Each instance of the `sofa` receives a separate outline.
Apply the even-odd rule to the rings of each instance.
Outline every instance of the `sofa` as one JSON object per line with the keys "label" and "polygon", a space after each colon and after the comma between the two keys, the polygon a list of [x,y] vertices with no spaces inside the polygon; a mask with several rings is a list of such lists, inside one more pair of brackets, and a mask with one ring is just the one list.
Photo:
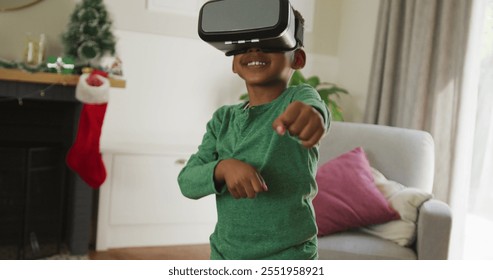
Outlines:
{"label": "sofa", "polygon": [[[421,191],[431,193],[433,188],[434,170],[434,143],[430,134],[422,131],[378,125],[343,122],[332,122],[329,132],[321,141],[320,150],[319,167],[332,159],[357,147],[363,147],[370,166],[378,170],[388,178],[407,187],[417,188]],[[452,219],[449,205],[432,197],[418,207],[415,238],[411,245],[403,246],[392,241],[366,232],[358,228],[354,228],[319,237],[319,259],[327,260],[447,260]]]}

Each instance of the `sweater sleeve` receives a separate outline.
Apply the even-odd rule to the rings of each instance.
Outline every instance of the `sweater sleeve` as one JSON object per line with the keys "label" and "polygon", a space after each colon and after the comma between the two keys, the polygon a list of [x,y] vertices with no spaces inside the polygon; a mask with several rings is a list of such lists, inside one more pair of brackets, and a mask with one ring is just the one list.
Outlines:
{"label": "sweater sleeve", "polygon": [[308,85],[300,85],[297,90],[293,97],[293,101],[300,101],[315,108],[321,115],[324,119],[326,131],[329,129],[331,120],[331,114],[326,105],[323,101],[320,96],[314,88]]}
{"label": "sweater sleeve", "polygon": [[213,118],[208,122],[205,135],[203,137],[202,142],[196,153],[192,155],[185,166],[181,171],[178,177],[178,184],[183,195],[192,199],[198,199],[211,194],[220,194],[216,189],[214,179],[214,170],[219,161],[216,149],[217,133],[222,122],[221,115],[222,108],[215,112]]}

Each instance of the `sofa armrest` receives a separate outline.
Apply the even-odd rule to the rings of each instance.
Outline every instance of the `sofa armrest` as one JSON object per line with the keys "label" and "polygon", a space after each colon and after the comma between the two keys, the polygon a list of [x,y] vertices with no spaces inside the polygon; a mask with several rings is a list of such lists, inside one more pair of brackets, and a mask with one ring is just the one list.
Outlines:
{"label": "sofa armrest", "polygon": [[448,258],[448,255],[452,218],[450,207],[445,203],[435,199],[431,199],[427,201],[420,207],[417,225],[417,233],[416,250],[418,259],[429,260],[444,260]]}

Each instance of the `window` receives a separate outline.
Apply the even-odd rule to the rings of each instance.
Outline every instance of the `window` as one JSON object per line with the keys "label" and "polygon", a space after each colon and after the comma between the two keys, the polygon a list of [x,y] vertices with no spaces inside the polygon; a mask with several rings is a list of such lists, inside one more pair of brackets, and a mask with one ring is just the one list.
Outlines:
{"label": "window", "polygon": [[476,124],[473,161],[471,176],[469,210],[466,227],[466,236],[464,258],[469,259],[493,259],[493,253],[489,247],[485,246],[493,235],[493,173],[491,172],[493,169],[493,0],[487,0],[484,18],[483,37],[481,52],[481,64],[480,77],[476,117]]}

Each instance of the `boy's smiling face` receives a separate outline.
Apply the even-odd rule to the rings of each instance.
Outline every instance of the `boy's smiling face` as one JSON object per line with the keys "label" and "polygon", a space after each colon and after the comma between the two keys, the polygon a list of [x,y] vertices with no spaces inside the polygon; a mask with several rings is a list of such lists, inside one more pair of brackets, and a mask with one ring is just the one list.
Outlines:
{"label": "boy's smiling face", "polygon": [[251,48],[246,53],[235,55],[233,59],[233,72],[238,74],[246,82],[247,86],[268,86],[281,83],[287,84],[290,78],[293,69],[297,69],[296,65],[296,55],[291,52],[273,52],[265,53],[257,48]]}

